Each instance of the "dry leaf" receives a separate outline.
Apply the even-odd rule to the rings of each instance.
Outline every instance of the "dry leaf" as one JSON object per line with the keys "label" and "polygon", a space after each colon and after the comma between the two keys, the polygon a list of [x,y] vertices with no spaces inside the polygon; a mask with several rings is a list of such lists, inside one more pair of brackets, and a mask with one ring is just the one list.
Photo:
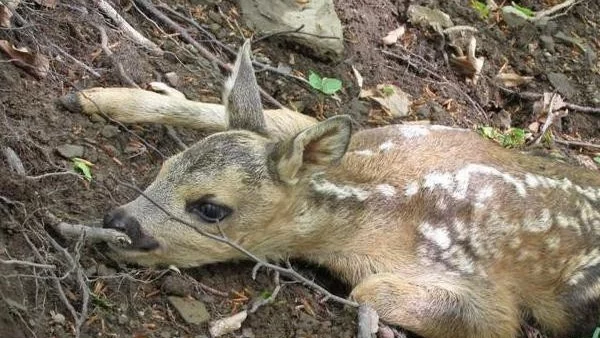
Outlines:
{"label": "dry leaf", "polygon": [[370,96],[370,98],[374,100],[380,104],[391,116],[395,117],[402,117],[408,115],[412,101],[412,97],[408,94],[403,91],[398,87],[394,85],[390,84],[382,84],[377,86],[379,93],[380,97]]}
{"label": "dry leaf", "polygon": [[10,20],[13,15],[12,11],[16,9],[19,5],[21,1],[22,0],[3,0],[5,1],[0,1],[0,3],[4,3],[0,6],[0,27],[9,28],[11,27]]}
{"label": "dry leaf", "polygon": [[382,41],[384,45],[391,45],[395,44],[400,37],[405,33],[405,26],[401,26],[396,29],[392,31],[389,32],[386,36],[382,38]]}
{"label": "dry leaf", "polygon": [[479,78],[484,62],[484,57],[476,57],[475,53],[476,49],[476,41],[475,37],[471,37],[466,56],[456,56],[452,55],[452,60],[454,64],[460,68],[461,73],[465,74],[470,81],[474,84],[476,84]]}
{"label": "dry leaf", "polygon": [[499,74],[494,78],[498,81],[504,86],[509,88],[512,87],[517,87],[528,83],[532,81],[534,78],[530,76],[522,76],[515,73],[501,73],[503,74]]}
{"label": "dry leaf", "polygon": [[35,77],[39,79],[46,77],[49,70],[49,60],[44,56],[38,53],[31,52],[26,48],[20,48],[18,49],[13,46],[6,40],[0,40],[0,49],[9,56],[11,62],[12,62],[17,66],[23,69]]}
{"label": "dry leaf", "polygon": [[352,65],[352,69],[355,77],[356,78],[358,87],[362,89],[363,83],[363,78],[362,76],[354,66],[355,65]]}
{"label": "dry leaf", "polygon": [[247,311],[244,310],[234,315],[229,317],[223,318],[214,322],[210,326],[209,331],[212,337],[218,337],[225,334],[230,333],[240,328],[242,323],[247,317]]}

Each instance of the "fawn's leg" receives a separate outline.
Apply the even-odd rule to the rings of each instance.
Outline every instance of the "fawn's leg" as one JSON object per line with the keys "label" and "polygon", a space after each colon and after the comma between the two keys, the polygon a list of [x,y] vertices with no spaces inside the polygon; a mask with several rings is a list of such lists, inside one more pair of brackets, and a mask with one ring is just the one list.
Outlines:
{"label": "fawn's leg", "polygon": [[409,277],[398,274],[387,273],[371,275],[354,288],[351,295],[357,302],[371,306],[383,321],[406,329],[426,338],[512,338],[517,336],[520,326],[518,309],[509,293],[498,288],[483,280],[477,283],[455,277],[432,275]]}

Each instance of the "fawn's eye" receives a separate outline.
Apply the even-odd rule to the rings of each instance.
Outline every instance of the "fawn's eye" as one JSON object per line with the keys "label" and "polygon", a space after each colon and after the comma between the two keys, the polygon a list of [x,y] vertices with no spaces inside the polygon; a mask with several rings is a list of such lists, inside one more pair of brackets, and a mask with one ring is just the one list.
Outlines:
{"label": "fawn's eye", "polygon": [[187,211],[199,217],[204,221],[210,223],[216,223],[221,221],[228,216],[231,212],[230,208],[206,201],[207,200],[200,200],[189,204],[186,208]]}

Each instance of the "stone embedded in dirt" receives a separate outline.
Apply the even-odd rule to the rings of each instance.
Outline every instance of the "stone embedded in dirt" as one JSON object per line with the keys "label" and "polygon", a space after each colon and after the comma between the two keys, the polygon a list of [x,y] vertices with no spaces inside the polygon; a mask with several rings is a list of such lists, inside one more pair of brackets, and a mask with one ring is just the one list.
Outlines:
{"label": "stone embedded in dirt", "polygon": [[548,51],[551,52],[555,52],[555,42],[553,37],[548,35],[541,35],[539,38],[542,43],[543,48]]}
{"label": "stone embedded in dirt", "polygon": [[521,27],[525,25],[529,22],[529,17],[522,12],[518,9],[512,6],[503,6],[502,9],[502,14],[504,22],[511,28],[516,28]]}
{"label": "stone embedded in dirt", "polygon": [[111,125],[105,125],[101,131],[101,135],[106,138],[112,138],[116,136],[119,132],[119,128],[117,126]]}
{"label": "stone embedded in dirt", "polygon": [[56,151],[57,151],[59,155],[65,158],[70,159],[74,157],[82,157],[84,153],[84,147],[80,145],[66,144],[64,144],[57,147],[56,146]]}
{"label": "stone embedded in dirt", "polygon": [[427,7],[418,5],[410,5],[407,11],[409,21],[415,25],[420,25],[425,24],[437,30],[444,28],[448,28],[454,26],[454,24],[449,15],[439,10],[435,9],[431,9]]}
{"label": "stone embedded in dirt", "polygon": [[171,275],[167,276],[162,284],[161,289],[166,295],[180,296],[181,297],[188,296],[192,294],[194,290],[193,284],[189,281],[178,275]]}
{"label": "stone embedded in dirt", "polygon": [[197,325],[210,321],[210,315],[205,307],[204,303],[194,299],[175,296],[169,296],[167,298],[169,302],[177,311],[184,321],[188,324],[193,324]]}
{"label": "stone embedded in dirt", "polygon": [[177,87],[179,84],[179,76],[174,72],[170,72],[165,74],[165,77],[170,86],[175,87]]}
{"label": "stone embedded in dirt", "polygon": [[[344,50],[342,24],[336,13],[332,0],[312,0],[304,4],[292,1],[248,0],[238,1],[242,13],[243,19],[248,26],[254,30],[256,34],[268,34],[276,32],[287,32],[277,35],[283,39],[300,44],[309,49],[318,58],[338,60],[342,57]],[[309,34],[299,34],[291,32],[302,26],[301,32]]]}
{"label": "stone embedded in dirt", "polygon": [[577,93],[577,91],[571,83],[568,77],[562,73],[550,72],[546,74],[549,81],[555,89],[567,99],[573,98]]}

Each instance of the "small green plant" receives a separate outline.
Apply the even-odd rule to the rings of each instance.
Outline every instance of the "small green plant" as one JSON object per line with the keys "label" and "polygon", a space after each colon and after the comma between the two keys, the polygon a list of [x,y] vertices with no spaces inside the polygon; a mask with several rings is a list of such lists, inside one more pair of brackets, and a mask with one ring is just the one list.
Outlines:
{"label": "small green plant", "polygon": [[72,160],[75,171],[78,171],[83,174],[83,176],[89,181],[93,180],[92,179],[91,168],[93,165],[92,163],[84,159],[83,159],[75,157],[70,160]]}
{"label": "small green plant", "polygon": [[482,19],[486,19],[489,17],[490,11],[489,7],[483,2],[475,0],[471,0],[471,7],[477,11],[479,15]]}
{"label": "small green plant", "polygon": [[334,78],[321,77],[320,75],[312,71],[310,71],[309,75],[308,80],[311,86],[315,89],[327,95],[333,95],[342,88],[342,81],[338,79]]}
{"label": "small green plant", "polygon": [[486,138],[491,139],[497,142],[506,148],[512,148],[520,146],[525,144],[526,138],[526,133],[524,129],[518,128],[511,128],[504,132],[502,132],[495,128],[491,127],[479,127],[479,133]]}
{"label": "small green plant", "polygon": [[[592,159],[598,164],[600,164],[600,156],[596,156]],[[600,330],[600,328],[596,329],[599,330]]]}
{"label": "small green plant", "polygon": [[533,17],[535,16],[535,12],[532,10],[526,7],[520,6],[517,4],[513,2],[512,5],[513,7],[525,15],[529,17]]}
{"label": "small green plant", "polygon": [[381,89],[383,96],[388,97],[396,93],[394,86],[388,85],[384,85]]}

